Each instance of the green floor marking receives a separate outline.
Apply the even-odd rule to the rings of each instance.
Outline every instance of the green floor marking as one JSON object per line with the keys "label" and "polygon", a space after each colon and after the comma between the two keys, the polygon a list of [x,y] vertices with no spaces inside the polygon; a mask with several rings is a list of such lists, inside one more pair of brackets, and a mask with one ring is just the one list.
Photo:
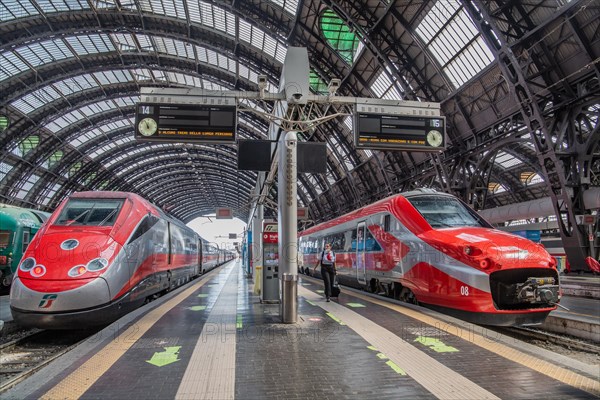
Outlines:
{"label": "green floor marking", "polygon": [[315,305],[312,301],[308,300],[306,300],[307,303],[313,306],[315,306]]}
{"label": "green floor marking", "polygon": [[198,295],[197,297],[201,298],[205,298],[209,296],[209,294],[204,294],[204,293],[202,294],[198,294]]}
{"label": "green floor marking", "polygon": [[236,327],[237,329],[241,329],[243,327],[242,316],[243,315],[239,314],[237,316],[236,323]]}
{"label": "green floor marking", "polygon": [[324,290],[316,290],[317,293],[324,293]]}
{"label": "green floor marking", "polygon": [[171,347],[164,347],[165,351],[161,352],[155,352],[151,359],[145,361],[153,365],[160,367],[179,361],[178,354],[182,346],[175,346]]}
{"label": "green floor marking", "polygon": [[385,360],[389,358],[382,353],[378,353],[377,356],[380,359]]}
{"label": "green floor marking", "polygon": [[371,346],[367,346],[367,348],[373,351],[378,351],[378,349],[373,346],[369,345]]}
{"label": "green floor marking", "polygon": [[327,315],[335,321],[339,323],[341,325],[347,325],[338,318],[331,313],[327,312],[329,313],[326,313]]}
{"label": "green floor marking", "polygon": [[407,373],[403,370],[396,364],[392,361],[390,360],[385,363],[392,368],[395,372],[401,375],[407,375]]}
{"label": "green floor marking", "polygon": [[366,307],[366,306],[360,303],[346,303],[346,305],[351,307],[354,308],[362,308]]}
{"label": "green floor marking", "polygon": [[447,352],[458,352],[459,350],[451,346],[446,345],[438,339],[429,337],[419,336],[415,341],[429,347],[435,351],[440,353]]}
{"label": "green floor marking", "polygon": [[206,309],[206,306],[200,305],[196,306],[193,306],[188,308],[189,310],[196,311],[201,311]]}

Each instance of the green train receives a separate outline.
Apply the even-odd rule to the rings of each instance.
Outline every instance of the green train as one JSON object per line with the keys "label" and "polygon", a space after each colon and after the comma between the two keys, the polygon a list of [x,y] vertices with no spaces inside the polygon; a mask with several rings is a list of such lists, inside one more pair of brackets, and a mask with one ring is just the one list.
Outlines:
{"label": "green train", "polygon": [[0,292],[5,292],[10,286],[15,272],[22,256],[24,252],[34,236],[51,214],[42,211],[23,208],[2,204],[0,202]]}

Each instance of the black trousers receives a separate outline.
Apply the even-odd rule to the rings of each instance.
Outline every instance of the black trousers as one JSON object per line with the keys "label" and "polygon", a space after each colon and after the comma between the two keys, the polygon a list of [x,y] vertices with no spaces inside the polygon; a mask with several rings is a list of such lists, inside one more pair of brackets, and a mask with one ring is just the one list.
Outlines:
{"label": "black trousers", "polygon": [[322,278],[324,282],[324,289],[326,298],[331,297],[332,291],[332,287],[334,280],[335,274],[334,265],[325,265],[321,264],[321,272]]}

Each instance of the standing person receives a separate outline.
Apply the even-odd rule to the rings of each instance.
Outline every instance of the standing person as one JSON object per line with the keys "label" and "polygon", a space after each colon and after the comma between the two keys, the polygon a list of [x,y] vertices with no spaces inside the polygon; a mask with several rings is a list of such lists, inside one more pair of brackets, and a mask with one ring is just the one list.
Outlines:
{"label": "standing person", "polygon": [[321,254],[317,263],[313,269],[313,274],[320,263],[321,267],[321,272],[322,278],[324,282],[324,289],[327,302],[330,302],[330,298],[332,293],[332,287],[336,271],[335,270],[335,253],[332,251],[330,243],[327,243],[324,250]]}

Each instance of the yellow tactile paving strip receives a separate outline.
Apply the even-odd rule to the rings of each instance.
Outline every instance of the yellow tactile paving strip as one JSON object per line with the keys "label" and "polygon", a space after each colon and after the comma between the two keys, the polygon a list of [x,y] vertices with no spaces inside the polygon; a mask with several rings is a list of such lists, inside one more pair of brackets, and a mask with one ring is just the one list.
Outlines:
{"label": "yellow tactile paving strip", "polygon": [[[228,279],[205,324],[202,332],[197,342],[179,387],[175,398],[184,400],[207,399],[235,399],[235,377],[236,337],[237,297],[238,269],[234,271],[235,276]],[[229,276],[233,269],[229,269]]]}
{"label": "yellow tactile paving strip", "polygon": [[471,399],[475,400],[492,399],[499,399],[498,397],[416,348],[393,333],[351,310],[341,305],[334,303],[327,303],[323,301],[322,297],[300,286],[298,290],[300,295],[314,302],[320,307],[333,314],[373,346],[385,355],[412,378],[439,399]]}
{"label": "yellow tactile paving strip", "polygon": [[214,270],[200,279],[197,283],[152,311],[136,322],[108,344],[75,371],[64,379],[60,383],[44,394],[41,398],[50,400],[63,399],[78,399],[126,352],[166,313],[190,296],[210,279],[221,271]]}
{"label": "yellow tactile paving strip", "polygon": [[[600,396],[600,366],[598,369],[598,379],[594,380],[531,355],[527,354],[503,344],[491,341],[491,340],[470,330],[464,332],[452,325],[440,320],[401,306],[372,298],[352,291],[352,296],[356,297],[375,304],[388,308],[429,325],[454,336],[460,337],[482,348],[550,377],[566,384],[585,391],[596,396]],[[464,333],[464,335],[457,333]]]}

